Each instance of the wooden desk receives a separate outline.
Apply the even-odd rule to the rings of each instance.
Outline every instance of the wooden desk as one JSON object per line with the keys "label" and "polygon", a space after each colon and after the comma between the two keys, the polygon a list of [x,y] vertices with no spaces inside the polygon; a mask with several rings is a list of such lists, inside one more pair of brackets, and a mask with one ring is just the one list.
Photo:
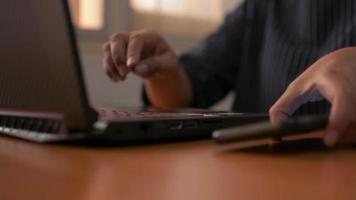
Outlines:
{"label": "wooden desk", "polygon": [[78,200],[85,199],[94,200],[121,199],[186,200],[201,200],[271,199],[275,200],[282,199],[321,199],[325,200],[356,199],[356,149],[348,149],[328,151],[316,146],[309,146],[310,142],[297,142],[286,144],[280,150],[273,152],[264,146],[256,148],[233,150],[222,149],[210,141],[203,141],[129,147],[94,148],[58,145],[46,145],[33,143],[0,136],[0,200],[17,199],[35,200],[44,199]]}

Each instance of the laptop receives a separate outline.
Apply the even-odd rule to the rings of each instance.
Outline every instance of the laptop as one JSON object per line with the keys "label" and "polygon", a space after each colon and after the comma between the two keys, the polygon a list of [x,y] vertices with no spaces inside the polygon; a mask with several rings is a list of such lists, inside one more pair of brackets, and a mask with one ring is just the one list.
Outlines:
{"label": "laptop", "polygon": [[34,0],[29,1],[17,0],[0,2],[0,24],[3,28],[0,34],[0,133],[38,142],[53,142],[79,140],[104,140],[124,142],[173,140],[193,138],[210,137],[213,130],[264,120],[268,117],[264,114],[246,114],[223,112],[212,112],[204,110],[170,109],[161,110],[153,109],[144,111],[140,110],[135,111],[122,109],[96,108],[90,104],[87,95],[73,28],[71,20],[67,1],[63,0],[50,1]]}

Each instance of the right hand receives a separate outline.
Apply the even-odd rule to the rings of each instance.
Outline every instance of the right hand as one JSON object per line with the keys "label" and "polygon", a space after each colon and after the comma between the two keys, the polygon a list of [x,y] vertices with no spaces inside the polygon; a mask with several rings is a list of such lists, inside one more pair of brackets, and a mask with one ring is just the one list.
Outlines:
{"label": "right hand", "polygon": [[156,32],[144,30],[121,33],[114,34],[108,42],[104,44],[103,48],[104,52],[103,67],[107,75],[115,82],[125,80],[128,73],[132,72],[146,79],[152,79],[169,76],[169,74],[175,74],[178,70],[178,60],[176,54],[163,38]]}

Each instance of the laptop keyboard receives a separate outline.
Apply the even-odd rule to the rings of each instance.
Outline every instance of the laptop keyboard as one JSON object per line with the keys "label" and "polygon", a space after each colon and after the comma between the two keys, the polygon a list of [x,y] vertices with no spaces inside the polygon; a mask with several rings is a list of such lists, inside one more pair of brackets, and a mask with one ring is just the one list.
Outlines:
{"label": "laptop keyboard", "polygon": [[187,118],[206,117],[213,116],[212,114],[194,113],[180,113],[158,112],[138,111],[126,111],[111,109],[98,109],[98,112],[101,118],[112,119],[118,118],[119,119],[123,119],[127,118],[128,119],[166,119],[183,118]]}
{"label": "laptop keyboard", "polygon": [[6,129],[12,129],[25,130],[37,132],[56,133],[60,131],[61,125],[61,120],[51,119],[30,117],[26,117],[10,116],[2,115],[4,116],[0,116],[0,132]]}

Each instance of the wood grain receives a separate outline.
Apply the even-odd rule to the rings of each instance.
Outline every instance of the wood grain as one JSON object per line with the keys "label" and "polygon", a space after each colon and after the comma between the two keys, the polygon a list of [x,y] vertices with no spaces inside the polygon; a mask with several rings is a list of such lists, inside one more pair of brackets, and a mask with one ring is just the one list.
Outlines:
{"label": "wood grain", "polygon": [[6,137],[0,137],[0,200],[7,200],[70,199],[80,200],[85,199],[114,199],[195,200],[201,200],[271,199],[275,200],[296,199],[321,199],[325,200],[346,199],[356,199],[356,149],[351,148],[347,149],[328,150],[323,147],[318,139],[303,139],[286,142],[274,148],[264,145],[249,147],[244,146],[222,147],[218,146],[211,141],[186,142],[126,147],[98,147],[38,144]]}

